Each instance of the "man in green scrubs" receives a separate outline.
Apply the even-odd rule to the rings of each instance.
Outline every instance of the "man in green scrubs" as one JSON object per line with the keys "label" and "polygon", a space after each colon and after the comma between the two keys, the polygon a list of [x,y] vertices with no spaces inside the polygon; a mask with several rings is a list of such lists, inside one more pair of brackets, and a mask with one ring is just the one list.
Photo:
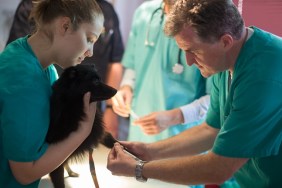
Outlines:
{"label": "man in green scrubs", "polygon": [[[247,28],[238,10],[231,0],[179,0],[170,13],[165,25],[166,34],[175,38],[179,47],[186,52],[187,65],[196,65],[203,76],[208,77],[214,74],[211,96],[211,104],[205,122],[181,133],[175,137],[151,144],[122,142],[123,146],[134,153],[147,162],[137,162],[124,153],[120,144],[116,144],[114,148],[110,153],[108,159],[108,168],[113,174],[157,179],[182,184],[205,184],[210,183],[219,184],[234,175],[241,188],[277,188],[282,186],[282,105],[282,38],[253,26]],[[204,151],[210,151],[206,154],[196,155]]]}

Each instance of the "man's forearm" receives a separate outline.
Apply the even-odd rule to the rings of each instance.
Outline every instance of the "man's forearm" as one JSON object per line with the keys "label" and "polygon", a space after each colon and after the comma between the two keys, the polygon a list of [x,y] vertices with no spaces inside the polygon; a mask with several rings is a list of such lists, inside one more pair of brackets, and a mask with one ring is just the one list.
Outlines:
{"label": "man's forearm", "polygon": [[154,159],[158,159],[174,157],[178,157],[198,154],[208,150],[212,147],[215,138],[218,132],[218,130],[211,127],[204,122],[203,124],[193,127],[179,134],[168,139],[163,140],[155,143],[148,144],[148,148]]}
{"label": "man's forearm", "polygon": [[221,184],[225,181],[229,179],[248,159],[233,158],[229,158],[217,155],[211,152],[207,154],[199,155],[195,156],[176,158],[171,159],[159,160],[146,163],[143,167],[143,171],[142,175],[147,178],[157,179],[163,181],[179,184],[189,185],[206,184]]}

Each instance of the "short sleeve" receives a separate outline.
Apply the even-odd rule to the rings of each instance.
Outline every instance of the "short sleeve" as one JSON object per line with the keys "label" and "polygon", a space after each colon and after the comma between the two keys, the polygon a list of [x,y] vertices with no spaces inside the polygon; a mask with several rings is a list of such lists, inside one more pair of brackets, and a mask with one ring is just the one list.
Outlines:
{"label": "short sleeve", "polygon": [[50,86],[51,85],[58,79],[58,76],[59,78],[57,70],[53,64],[49,66],[45,71],[46,74],[50,82]]}
{"label": "short sleeve", "polygon": [[9,77],[9,84],[7,84],[7,88],[3,89],[1,93],[2,95],[1,130],[3,134],[3,150],[6,157],[10,160],[25,162],[36,160],[45,153],[48,145],[45,141],[45,137],[49,126],[50,109],[49,100],[51,93],[51,87],[49,81],[44,74],[40,74],[26,71],[24,74],[16,76],[14,80],[12,80],[12,76]]}
{"label": "short sleeve", "polygon": [[220,74],[216,74],[218,75],[214,75],[211,79],[210,77],[209,81],[211,85],[210,94],[210,105],[207,114],[206,120],[207,124],[215,128],[219,129],[221,124],[220,121],[220,112],[219,93],[219,83],[222,82],[221,79],[224,76]]}

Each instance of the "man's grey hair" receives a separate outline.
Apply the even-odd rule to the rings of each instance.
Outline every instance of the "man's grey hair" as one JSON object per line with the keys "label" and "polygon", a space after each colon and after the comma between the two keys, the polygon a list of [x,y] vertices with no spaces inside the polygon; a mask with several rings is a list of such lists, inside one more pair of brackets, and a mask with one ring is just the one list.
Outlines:
{"label": "man's grey hair", "polygon": [[186,26],[191,26],[200,39],[204,42],[209,42],[211,43],[219,40],[221,36],[225,34],[229,34],[235,39],[240,39],[244,26],[244,22],[237,8],[231,0],[177,0],[175,4],[168,15],[165,25],[164,30],[165,34],[172,37],[176,35]]}

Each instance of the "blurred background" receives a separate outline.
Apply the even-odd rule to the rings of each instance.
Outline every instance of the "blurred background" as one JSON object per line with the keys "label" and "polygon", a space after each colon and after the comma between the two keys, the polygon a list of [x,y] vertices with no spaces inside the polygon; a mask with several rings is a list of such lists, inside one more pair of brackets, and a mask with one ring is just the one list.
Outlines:
{"label": "blurred background", "polygon": [[[281,22],[282,16],[282,0],[233,0],[235,4],[241,8],[243,16],[247,25],[254,25],[271,32],[277,35],[282,36],[282,26]],[[112,3],[118,15],[120,22],[120,28],[122,35],[124,44],[126,45],[128,34],[130,29],[132,17],[134,11],[140,4],[147,0],[107,0]],[[16,8],[20,0],[0,0],[0,52],[2,51],[6,43],[7,38],[10,27],[13,20],[13,16]]]}
{"label": "blurred background", "polygon": [[[281,22],[282,18],[282,0],[233,0],[238,7],[242,14],[246,25],[249,26],[253,25],[282,37],[282,26]],[[106,163],[107,155],[109,150],[100,146],[94,154],[94,158],[96,162],[96,169],[101,188],[113,187],[118,188],[130,188],[134,187],[136,188],[140,187],[153,188],[157,187],[168,188],[183,188],[188,186],[183,186],[151,180],[145,185],[137,181],[133,178],[117,177],[112,175],[106,168]],[[108,0],[114,7],[118,15],[120,23],[120,28],[124,45],[126,45],[131,24],[133,14],[135,10],[140,4],[147,0]],[[4,49],[9,33],[15,11],[18,5],[21,0],[0,0],[0,52]],[[86,160],[80,165],[73,164],[73,169],[80,174],[80,178],[72,178],[66,177],[67,188],[74,187],[94,187],[89,171],[88,161]],[[46,176],[41,180],[40,188],[51,188],[52,185],[48,176]]]}

